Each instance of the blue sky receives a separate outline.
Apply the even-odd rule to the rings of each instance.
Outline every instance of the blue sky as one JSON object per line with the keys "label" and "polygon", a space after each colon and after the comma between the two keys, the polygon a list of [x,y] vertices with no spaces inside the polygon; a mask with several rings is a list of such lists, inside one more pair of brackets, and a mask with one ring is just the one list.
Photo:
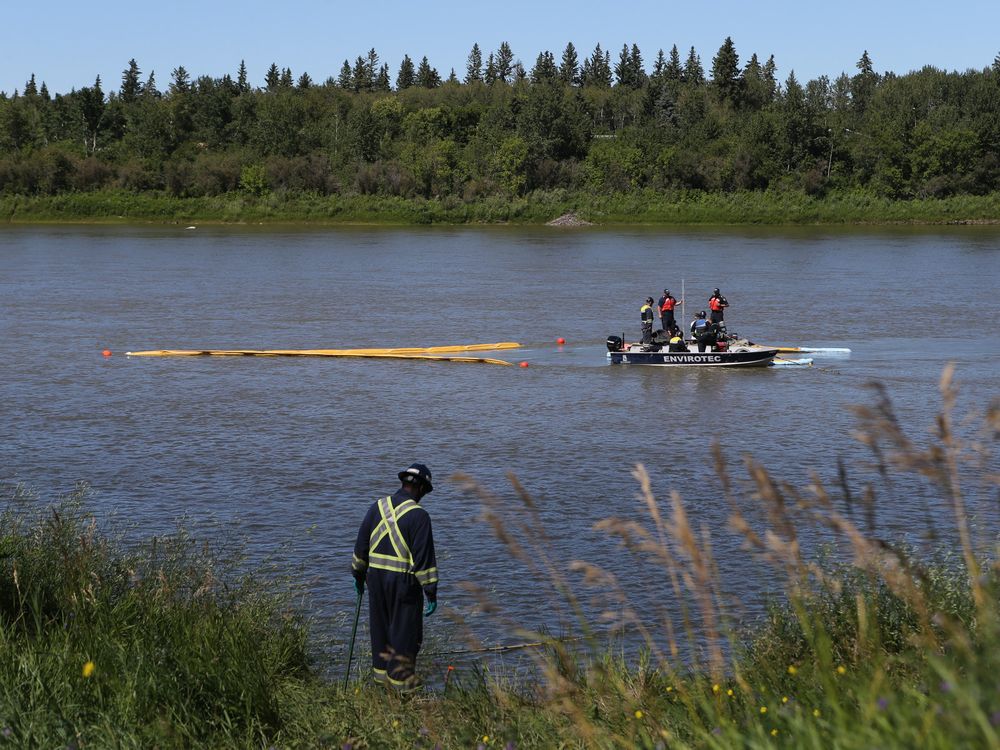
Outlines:
{"label": "blue sky", "polygon": [[763,60],[773,53],[781,81],[793,70],[801,82],[823,75],[853,74],[860,55],[867,48],[877,71],[904,73],[928,64],[951,71],[987,67],[1000,51],[1000,1],[850,0],[838,2],[761,2],[640,0],[597,3],[589,1],[418,2],[291,0],[287,2],[182,0],[167,4],[109,0],[93,3],[59,0],[39,5],[8,2],[0,35],[0,90],[20,89],[32,73],[54,93],[90,85],[99,73],[106,91],[117,87],[130,58],[136,58],[144,77],[154,69],[159,86],[164,89],[174,68],[182,64],[192,76],[234,74],[245,58],[252,85],[260,85],[272,61],[298,75],[307,71],[316,82],[338,73],[344,58],[352,60],[374,47],[395,77],[404,52],[416,61],[425,54],[444,77],[453,66],[461,78],[469,51],[475,41],[486,53],[505,40],[528,69],[540,51],[548,49],[558,57],[570,40],[583,58],[599,43],[616,57],[623,43],[638,43],[648,67],[660,47],[667,51],[675,43],[683,54],[694,45],[707,71],[725,36],[732,36],[742,64],[755,52]]}

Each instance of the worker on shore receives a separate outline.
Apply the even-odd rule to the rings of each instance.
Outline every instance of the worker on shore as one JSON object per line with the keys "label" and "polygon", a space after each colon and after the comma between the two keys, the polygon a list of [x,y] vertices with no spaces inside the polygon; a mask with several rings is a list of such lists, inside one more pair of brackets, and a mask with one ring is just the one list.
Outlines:
{"label": "worker on shore", "polygon": [[652,307],[654,302],[652,297],[647,297],[645,302],[640,309],[642,344],[647,345],[652,344],[653,326],[654,315]]}
{"label": "worker on shore", "polygon": [[709,300],[709,307],[711,311],[711,315],[710,322],[717,324],[723,323],[724,319],[724,311],[729,305],[728,301],[721,293],[719,288],[715,288]]}
{"label": "worker on shore", "polygon": [[[392,496],[384,497],[371,505],[359,529],[352,564],[356,592],[360,597],[367,582],[369,589],[369,606],[373,672],[376,681],[401,689],[413,688],[419,685],[415,672],[416,659],[423,640],[423,617],[433,614],[437,607],[438,574],[430,516],[419,504],[421,498],[433,490],[431,471],[424,465],[416,462],[398,474],[402,486]],[[422,607],[424,597],[427,601],[426,609]]]}
{"label": "worker on shore", "polygon": [[716,342],[717,330],[716,324],[706,319],[706,311],[700,311],[695,319],[692,323],[690,329],[693,336],[697,342],[699,352],[705,352],[707,347],[708,351],[712,351]]}
{"label": "worker on shore", "polygon": [[671,332],[675,325],[675,321],[674,310],[678,302],[671,294],[669,289],[664,289],[663,296],[659,299],[658,306],[661,324],[661,329],[667,332]]}

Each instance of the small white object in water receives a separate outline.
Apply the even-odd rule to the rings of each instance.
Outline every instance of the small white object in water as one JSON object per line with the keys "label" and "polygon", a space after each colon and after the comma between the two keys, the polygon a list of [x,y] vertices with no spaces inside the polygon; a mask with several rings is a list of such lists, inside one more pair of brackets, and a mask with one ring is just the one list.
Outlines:
{"label": "small white object in water", "polygon": [[192,230],[196,229],[196,226],[189,226],[185,228],[188,230]]}

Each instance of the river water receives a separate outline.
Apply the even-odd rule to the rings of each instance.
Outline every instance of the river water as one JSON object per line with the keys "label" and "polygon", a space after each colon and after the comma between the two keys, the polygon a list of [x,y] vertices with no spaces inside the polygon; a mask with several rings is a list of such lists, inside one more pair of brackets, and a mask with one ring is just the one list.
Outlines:
{"label": "river water", "polygon": [[[506,474],[512,471],[537,501],[556,560],[584,559],[616,572],[640,609],[662,604],[668,592],[664,575],[637,564],[593,525],[606,516],[641,517],[632,467],[642,461],[660,498],[675,489],[685,498],[693,522],[711,531],[724,586],[752,612],[769,584],[739,560],[739,539],[726,535],[727,511],[709,453],[717,440],[739,478],[741,457],[749,452],[781,478],[804,487],[811,469],[832,480],[838,457],[854,463],[865,454],[852,438],[852,404],[873,402],[867,382],[886,383],[904,424],[923,440],[938,406],[937,383],[945,363],[956,361],[962,411],[996,398],[1000,356],[1000,230],[994,227],[819,229],[224,228],[59,226],[0,229],[0,323],[4,340],[0,371],[0,481],[25,483],[47,498],[70,490],[81,479],[93,486],[92,507],[102,516],[128,519],[142,535],[166,533],[181,522],[198,537],[243,537],[249,556],[300,576],[312,593],[308,606],[320,629],[339,639],[354,596],[348,569],[357,525],[371,500],[396,488],[395,472],[418,460],[432,467],[437,489],[424,503],[432,515],[442,578],[442,612],[462,616],[488,641],[510,636],[456,583],[469,580],[489,589],[505,617],[531,627],[563,628],[533,577],[511,559],[480,518],[480,504],[449,477],[464,471],[507,503],[517,502]],[[813,367],[747,371],[613,367],[606,364],[604,339],[613,333],[639,338],[639,306],[667,286],[679,297],[683,283],[688,320],[717,285],[729,297],[728,327],[762,343],[851,348],[850,356],[816,357]],[[126,359],[124,351],[163,348],[322,348],[432,345],[520,341],[526,349],[496,355],[530,367],[378,360],[227,358]],[[903,484],[878,511],[886,534],[915,534],[916,495]],[[989,538],[997,531],[996,496],[971,494],[979,530]],[[439,617],[428,631],[449,632],[449,620]]]}

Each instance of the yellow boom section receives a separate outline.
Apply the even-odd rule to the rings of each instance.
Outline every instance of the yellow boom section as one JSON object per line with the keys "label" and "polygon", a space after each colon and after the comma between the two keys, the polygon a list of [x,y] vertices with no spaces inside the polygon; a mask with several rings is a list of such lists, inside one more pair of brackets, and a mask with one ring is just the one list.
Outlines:
{"label": "yellow boom section", "polygon": [[448,346],[399,348],[276,350],[154,350],[131,352],[126,352],[126,356],[165,357],[172,356],[256,356],[265,357],[298,356],[411,359],[485,363],[509,366],[511,363],[502,360],[487,358],[460,356],[449,356],[449,353],[498,350],[519,348],[520,344],[513,342],[501,342],[494,344],[479,344]]}

